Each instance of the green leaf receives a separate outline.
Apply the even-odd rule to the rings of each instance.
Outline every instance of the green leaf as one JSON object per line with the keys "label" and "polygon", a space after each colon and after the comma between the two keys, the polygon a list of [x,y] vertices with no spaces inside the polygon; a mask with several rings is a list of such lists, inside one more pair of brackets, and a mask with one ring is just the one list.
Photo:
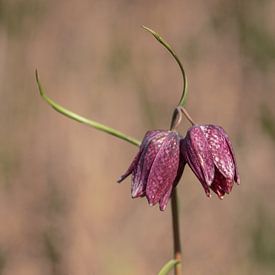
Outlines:
{"label": "green leaf", "polygon": [[38,75],[38,71],[36,70],[35,72],[36,80],[41,97],[51,106],[58,112],[69,118],[99,130],[109,134],[126,141],[134,145],[139,146],[141,142],[117,130],[105,125],[90,119],[88,119],[73,112],[65,108],[54,101],[46,95],[43,88]]}
{"label": "green leaf", "polygon": [[158,274],[159,275],[165,275],[169,274],[169,273],[176,265],[180,263],[180,261],[178,260],[173,259],[169,261],[162,267],[162,268]]}

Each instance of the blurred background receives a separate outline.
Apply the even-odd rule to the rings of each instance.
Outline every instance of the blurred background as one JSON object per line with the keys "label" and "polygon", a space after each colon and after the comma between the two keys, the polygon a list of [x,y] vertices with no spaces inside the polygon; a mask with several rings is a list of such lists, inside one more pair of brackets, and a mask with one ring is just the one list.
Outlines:
{"label": "blurred background", "polygon": [[[119,186],[115,180],[125,171],[138,149],[134,146],[63,117],[52,109],[40,98],[35,81],[34,70],[38,68],[42,84],[49,96],[64,106],[80,114],[111,126],[139,139],[150,129],[168,129],[172,112],[180,97],[183,82],[178,67],[165,49],[139,26],[144,24],[159,32],[173,47],[183,62],[189,79],[189,91],[187,108],[195,121],[222,125],[229,134],[235,149],[241,176],[241,185],[234,187],[232,193],[221,201],[215,196],[208,200],[196,177],[186,168],[179,186],[181,229],[184,274],[275,274],[275,184],[273,175],[275,159],[275,16],[275,1],[263,0],[128,1],[58,0],[0,0],[0,250],[0,275],[61,275],[66,274],[87,275],[120,275],[155,274],[172,255],[170,206],[162,213],[157,207],[149,208],[146,199],[131,200],[129,178]],[[186,120],[179,130],[184,135],[188,125]]]}

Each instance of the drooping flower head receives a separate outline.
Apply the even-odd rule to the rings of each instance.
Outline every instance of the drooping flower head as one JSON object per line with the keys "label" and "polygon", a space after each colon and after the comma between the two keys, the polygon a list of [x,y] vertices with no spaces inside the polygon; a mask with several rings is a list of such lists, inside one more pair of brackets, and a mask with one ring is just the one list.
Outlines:
{"label": "drooping flower head", "polygon": [[184,166],[184,161],[182,161],[180,153],[180,136],[176,131],[155,130],[153,131],[148,131],[145,136],[140,147],[140,149],[127,171],[118,180],[119,183],[132,173],[132,184],[131,189],[132,197],[134,198],[146,196],[150,205],[160,204],[160,210],[164,210],[166,207],[172,191],[178,182],[182,174]]}
{"label": "drooping flower head", "polygon": [[207,195],[210,196],[210,188],[222,199],[225,193],[229,194],[231,192],[234,182],[240,183],[240,178],[237,170],[236,161],[231,143],[227,134],[220,126],[210,125],[195,125],[189,129],[185,137],[181,143],[181,152],[192,170],[200,181]]}

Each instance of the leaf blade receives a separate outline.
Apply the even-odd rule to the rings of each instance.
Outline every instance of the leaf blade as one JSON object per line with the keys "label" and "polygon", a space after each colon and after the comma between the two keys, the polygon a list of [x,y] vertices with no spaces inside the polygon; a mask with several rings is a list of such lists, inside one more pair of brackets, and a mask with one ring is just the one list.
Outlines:
{"label": "leaf blade", "polygon": [[171,259],[173,260],[169,260],[161,269],[158,274],[159,275],[165,275],[169,274],[169,273],[176,265],[180,263],[180,261],[179,260]]}

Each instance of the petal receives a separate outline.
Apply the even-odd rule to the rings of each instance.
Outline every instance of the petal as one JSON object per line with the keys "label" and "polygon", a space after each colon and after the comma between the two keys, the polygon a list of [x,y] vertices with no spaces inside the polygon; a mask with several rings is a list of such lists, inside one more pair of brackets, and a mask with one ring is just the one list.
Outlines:
{"label": "petal", "polygon": [[237,164],[234,152],[233,147],[228,135],[222,127],[218,126],[217,126],[225,138],[226,141],[231,153],[232,158],[234,163],[235,168],[234,179],[236,183],[237,181],[237,184],[240,184],[240,178],[239,173],[237,168]]}
{"label": "petal", "polygon": [[221,185],[222,187],[222,182],[223,182],[225,178],[224,177],[218,170],[216,170],[217,172],[215,173],[215,177],[213,183],[210,188],[222,199],[225,193],[226,192],[222,189]]}
{"label": "petal", "polygon": [[[186,164],[186,160],[184,155],[180,152],[182,151],[180,149],[179,164],[177,174],[177,175],[174,181],[173,186],[174,187],[176,187],[181,178]],[[180,147],[181,149],[181,145],[184,139],[181,136],[180,141]]]}
{"label": "petal", "polygon": [[203,178],[203,175],[200,168],[198,172],[197,172],[193,169],[193,165],[191,160],[188,154],[186,156],[187,164],[188,162],[189,166],[195,174],[201,183],[207,196],[209,197],[211,196],[209,186],[205,181]]}
{"label": "petal", "polygon": [[[142,168],[140,162],[139,160],[139,162],[135,167],[132,174],[131,189],[131,194],[132,198],[141,197],[145,195],[145,191],[144,190],[146,186],[141,180],[141,176]],[[143,152],[144,154],[144,151]]]}
{"label": "petal", "polygon": [[206,189],[208,189],[207,186],[210,186],[214,178],[214,164],[213,160],[212,155],[209,149],[207,140],[200,126],[193,126],[187,133],[185,140],[186,140],[186,144],[182,148],[183,152],[190,167],[193,171],[197,177]]}
{"label": "petal", "polygon": [[138,154],[137,154],[127,170],[122,176],[121,175],[117,181],[119,183],[123,181],[126,178],[134,171],[135,167],[138,163],[140,157],[144,148],[147,147],[150,142],[154,136],[155,136],[161,132],[163,131],[161,130],[157,130],[153,131],[148,131],[145,135],[141,144],[140,147]]}
{"label": "petal", "polygon": [[179,152],[180,154],[179,146],[180,136],[175,132],[169,132],[169,134],[166,138],[161,147],[152,165],[148,179],[146,189],[146,194],[149,204],[153,205],[160,201],[163,197],[162,205],[165,205],[167,199],[164,198],[165,194],[168,194],[170,189],[173,184],[177,174],[179,163]]}
{"label": "petal", "polygon": [[137,155],[136,155],[134,159],[127,170],[123,175],[118,178],[117,182],[119,183],[121,182],[130,175],[133,171],[138,162],[142,151],[140,150]]}
{"label": "petal", "polygon": [[131,193],[133,198],[142,196],[145,194],[145,190],[150,170],[154,160],[155,159],[157,154],[160,149],[161,145],[164,141],[167,135],[168,135],[168,131],[155,131],[154,135],[152,135],[148,138],[146,139],[146,143],[143,150],[138,163],[133,172]]}
{"label": "petal", "polygon": [[166,209],[169,199],[170,199],[173,188],[173,185],[170,185],[168,190],[160,200],[159,205],[160,210],[163,211]]}
{"label": "petal", "polygon": [[163,211],[166,209],[168,202],[171,196],[171,194],[174,188],[176,187],[182,176],[186,162],[184,157],[180,152],[179,160],[179,164],[177,174],[175,180],[174,179],[173,185],[169,186],[168,190],[166,192],[159,202],[160,206],[160,210]]}
{"label": "petal", "polygon": [[165,133],[168,131],[162,130],[149,130],[151,131],[147,131],[143,139],[143,140],[142,144],[144,141],[151,141],[152,139],[153,138],[157,135],[161,133]]}
{"label": "petal", "polygon": [[218,169],[216,169],[215,172],[215,177],[213,183],[210,188],[222,199],[226,192],[228,195],[232,189],[234,183],[233,180],[231,180],[227,178],[225,178],[223,174],[222,175]]}
{"label": "petal", "polygon": [[234,179],[235,167],[235,166],[230,149],[226,140],[224,136],[223,132],[221,132],[219,127],[212,125],[206,125],[204,126],[200,126],[204,133],[207,139],[209,148],[212,154],[214,162],[215,165],[225,178],[232,180]]}

